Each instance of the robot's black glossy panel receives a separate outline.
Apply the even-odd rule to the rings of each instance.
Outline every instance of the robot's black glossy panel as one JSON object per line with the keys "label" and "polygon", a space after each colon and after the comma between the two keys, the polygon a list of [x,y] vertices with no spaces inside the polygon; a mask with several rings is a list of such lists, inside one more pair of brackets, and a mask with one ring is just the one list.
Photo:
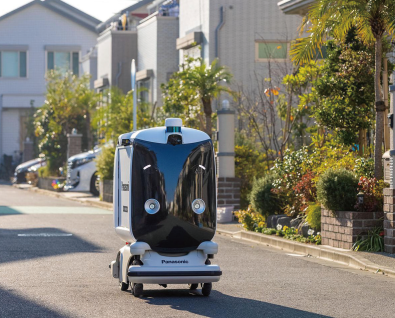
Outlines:
{"label": "robot's black glossy panel", "polygon": [[[210,241],[215,234],[216,220],[216,190],[213,148],[211,140],[196,143],[175,145],[154,143],[135,139],[133,143],[132,180],[132,228],[133,234],[137,241],[142,241],[148,243],[154,251],[173,253],[190,251],[196,249],[201,242]],[[144,210],[144,203],[151,198],[157,200],[160,204],[160,209],[156,214],[150,215]],[[193,212],[191,205],[196,198],[204,199],[206,205],[206,209],[200,216]]]}

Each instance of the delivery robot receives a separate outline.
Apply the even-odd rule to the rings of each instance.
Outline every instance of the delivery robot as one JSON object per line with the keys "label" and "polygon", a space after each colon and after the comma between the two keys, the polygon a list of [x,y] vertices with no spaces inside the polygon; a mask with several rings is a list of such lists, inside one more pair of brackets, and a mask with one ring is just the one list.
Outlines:
{"label": "delivery robot", "polygon": [[165,120],[165,127],[152,128],[124,134],[119,137],[115,155],[114,174],[114,222],[116,234],[127,244],[120,249],[115,260],[110,265],[113,277],[119,279],[120,289],[125,291],[130,287],[134,296],[142,296],[143,284],[158,284],[166,288],[168,284],[189,284],[190,290],[196,290],[201,284],[203,296],[209,296],[213,282],[218,282],[222,273],[219,266],[211,264],[211,260],[218,251],[218,245],[212,241],[216,230],[216,177],[213,144],[209,136],[205,133],[198,130],[182,127],[182,119],[170,118]]}

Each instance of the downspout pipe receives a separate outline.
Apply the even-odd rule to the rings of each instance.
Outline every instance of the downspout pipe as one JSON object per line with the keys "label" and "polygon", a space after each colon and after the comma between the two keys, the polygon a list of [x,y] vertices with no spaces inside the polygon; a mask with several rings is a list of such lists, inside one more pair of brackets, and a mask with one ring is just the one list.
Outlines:
{"label": "downspout pipe", "polygon": [[220,9],[220,21],[218,25],[215,30],[215,57],[218,58],[219,56],[219,32],[225,23],[225,10],[224,6],[221,6]]}
{"label": "downspout pipe", "polygon": [[119,81],[119,78],[122,72],[122,62],[119,62],[118,65],[118,73],[116,75],[115,84],[118,88]]}

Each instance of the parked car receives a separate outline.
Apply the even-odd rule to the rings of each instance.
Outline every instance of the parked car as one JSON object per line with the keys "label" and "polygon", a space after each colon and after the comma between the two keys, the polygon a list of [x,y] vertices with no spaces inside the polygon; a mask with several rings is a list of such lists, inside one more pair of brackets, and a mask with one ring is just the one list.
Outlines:
{"label": "parked car", "polygon": [[21,183],[27,182],[26,177],[27,172],[28,174],[29,168],[30,168],[34,166],[41,167],[46,165],[46,162],[45,158],[35,158],[37,159],[30,160],[19,165],[15,168],[14,177],[14,178],[13,182],[18,184]]}
{"label": "parked car", "polygon": [[66,184],[64,187],[64,191],[88,191],[97,197],[100,193],[99,186],[99,177],[97,173],[96,164],[95,158],[101,153],[101,148],[96,149],[76,155],[69,158],[67,164],[67,177]]}

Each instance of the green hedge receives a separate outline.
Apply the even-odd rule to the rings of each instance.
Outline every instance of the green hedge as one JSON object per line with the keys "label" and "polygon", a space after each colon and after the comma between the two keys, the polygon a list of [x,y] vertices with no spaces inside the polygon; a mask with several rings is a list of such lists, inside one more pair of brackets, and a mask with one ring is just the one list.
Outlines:
{"label": "green hedge", "polygon": [[273,186],[273,182],[275,178],[273,175],[269,174],[262,178],[254,180],[252,188],[250,195],[251,204],[254,210],[257,211],[266,217],[270,215],[283,213],[282,212],[280,201],[277,195],[272,192]]}
{"label": "green hedge", "polygon": [[329,169],[321,175],[317,184],[317,197],[319,202],[327,209],[335,211],[353,211],[356,203],[356,198],[358,191],[358,178],[354,173],[345,169]]}

